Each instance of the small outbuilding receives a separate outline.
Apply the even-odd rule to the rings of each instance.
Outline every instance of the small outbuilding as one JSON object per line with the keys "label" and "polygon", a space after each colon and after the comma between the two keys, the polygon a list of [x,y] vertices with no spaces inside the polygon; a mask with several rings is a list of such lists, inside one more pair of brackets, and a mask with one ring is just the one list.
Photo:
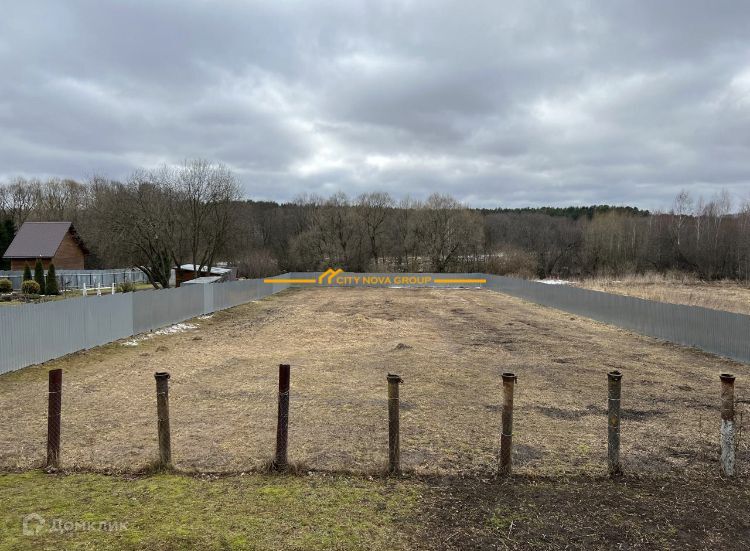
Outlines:
{"label": "small outbuilding", "polygon": [[[213,267],[209,270],[206,266],[198,271],[198,278],[210,277],[215,278],[212,282],[217,282],[232,281],[236,279],[236,268],[220,267]],[[188,281],[196,279],[196,267],[192,264],[185,264],[175,268],[175,283],[177,287]]]}
{"label": "small outbuilding", "polygon": [[33,267],[37,259],[41,259],[45,270],[49,267],[49,263],[54,263],[56,269],[81,270],[85,269],[85,258],[89,252],[73,226],[72,222],[25,222],[21,227],[2,257],[11,261],[11,271],[22,271],[26,265]]}

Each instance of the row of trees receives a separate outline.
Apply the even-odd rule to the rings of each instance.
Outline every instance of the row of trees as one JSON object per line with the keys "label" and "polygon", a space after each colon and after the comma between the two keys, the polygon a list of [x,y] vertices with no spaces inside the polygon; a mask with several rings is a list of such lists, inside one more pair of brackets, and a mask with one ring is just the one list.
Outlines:
{"label": "row of trees", "polygon": [[396,202],[386,194],[372,193],[350,200],[341,193],[328,198],[304,197],[291,204],[245,202],[239,206],[249,234],[241,250],[265,251],[252,257],[256,266],[264,261],[283,270],[316,270],[332,264],[353,270],[420,271],[482,271],[531,277],[580,277],[594,275],[621,275],[631,273],[685,271],[706,279],[729,278],[750,280],[750,205],[746,202],[734,208],[728,194],[723,192],[712,200],[694,200],[686,193],[681,193],[671,211],[652,213],[628,207],[601,206],[560,209],[478,210],[466,208],[450,196],[434,195],[423,202],[406,199]]}
{"label": "row of trees", "polygon": [[93,252],[90,267],[139,266],[156,286],[168,286],[170,268],[190,262],[197,269],[224,261],[240,265],[242,275],[257,277],[285,271],[319,270],[332,265],[355,271],[483,271],[535,277],[571,277],[602,274],[619,275],[633,272],[683,270],[705,278],[750,278],[750,205],[734,205],[725,192],[708,201],[681,192],[670,211],[652,213],[629,207],[594,206],[561,208],[480,210],[467,208],[450,196],[436,194],[423,201],[393,198],[385,192],[365,193],[353,199],[340,192],[329,197],[305,196],[286,204],[241,200],[237,180],[228,168],[197,159],[176,167],[137,171],[123,182],[97,177],[85,183],[68,180],[16,180],[0,186],[0,227],[18,228],[25,220],[71,220]]}
{"label": "row of trees", "polygon": [[[59,287],[56,275],[54,264],[50,263],[46,277],[41,260],[37,260],[35,266],[33,278],[29,265],[27,264],[24,269],[21,288],[23,293],[27,295],[37,295],[41,294],[50,295],[60,295]],[[10,279],[0,279],[0,292],[10,292],[12,288]]]}

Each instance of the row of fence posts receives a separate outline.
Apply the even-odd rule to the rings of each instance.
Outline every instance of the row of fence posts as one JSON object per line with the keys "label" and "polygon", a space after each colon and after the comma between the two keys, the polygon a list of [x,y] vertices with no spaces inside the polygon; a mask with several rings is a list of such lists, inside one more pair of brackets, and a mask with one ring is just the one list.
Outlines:
{"label": "row of fence posts", "polygon": [[[730,374],[721,374],[721,424],[720,435],[721,465],[724,475],[733,477],[735,468],[734,386],[735,376]],[[623,473],[620,458],[621,392],[622,374],[618,371],[612,371],[607,374],[608,380],[608,473],[614,477]],[[62,369],[49,371],[47,460],[46,467],[59,468],[60,458]],[[276,451],[273,462],[273,470],[284,471],[288,468],[288,433],[290,394],[290,364],[280,364],[279,370],[278,409],[276,443]],[[387,377],[388,391],[388,471],[391,475],[400,473],[400,407],[399,386],[404,380],[398,375],[388,373]],[[507,372],[502,374],[503,400],[499,474],[512,475],[512,448],[514,393],[517,375]],[[157,405],[157,426],[160,468],[170,468],[172,464],[168,390],[170,375],[165,372],[155,372]]]}

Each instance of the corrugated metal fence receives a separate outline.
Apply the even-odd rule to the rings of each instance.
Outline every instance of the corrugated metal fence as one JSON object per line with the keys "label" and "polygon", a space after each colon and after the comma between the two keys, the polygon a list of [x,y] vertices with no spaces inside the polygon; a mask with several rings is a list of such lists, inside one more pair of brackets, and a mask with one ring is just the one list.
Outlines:
{"label": "corrugated metal fence", "polygon": [[265,284],[258,279],[206,285],[185,286],[181,288],[76,298],[45,303],[0,307],[0,373],[8,372],[141,333],[150,331],[192,318],[262,298],[288,287],[284,284]]}
{"label": "corrugated metal fence", "polygon": [[[186,286],[182,288],[82,298],[13,307],[0,307],[0,374],[140,333],[160,328],[201,315],[228,308],[275,293],[289,286],[285,284],[265,284],[259,279],[204,285]],[[365,274],[343,273],[336,277],[339,282],[348,277],[369,277],[367,286],[415,286],[402,278],[430,276],[430,281],[421,285],[436,287],[451,287],[456,283],[434,283],[435,279],[467,278],[472,279],[486,279],[486,283],[467,285],[501,292],[533,302],[683,345],[692,346],[750,364],[750,316],[697,307],[663,303],[562,285],[552,285],[506,277],[482,274]],[[294,273],[281,275],[276,278],[317,278],[320,273]]]}
{"label": "corrugated metal fence", "polygon": [[536,303],[565,311],[647,335],[679,344],[696,347],[708,352],[728,357],[746,363],[750,363],[750,316],[694,306],[664,303],[626,296],[584,289],[566,285],[554,285],[500,276],[487,276],[487,288],[501,292]]}

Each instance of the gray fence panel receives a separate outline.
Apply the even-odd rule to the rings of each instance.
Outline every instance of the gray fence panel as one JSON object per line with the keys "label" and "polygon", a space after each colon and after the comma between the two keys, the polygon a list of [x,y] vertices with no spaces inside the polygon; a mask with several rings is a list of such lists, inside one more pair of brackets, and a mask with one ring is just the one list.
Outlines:
{"label": "gray fence panel", "polygon": [[150,331],[187,320],[205,314],[204,301],[204,288],[199,285],[191,285],[180,288],[144,291],[133,293],[133,334]]}
{"label": "gray fence panel", "polygon": [[82,297],[37,304],[0,307],[0,374],[46,361],[74,352],[161,328],[221,309],[228,308],[278,292],[289,285],[266,284],[259,279],[204,285],[193,285],[175,289],[141,291],[135,293]]}
{"label": "gray fence panel", "polygon": [[750,362],[750,316],[692,306],[664,303],[562,285],[553,285],[498,276],[488,276],[488,288],[544,305],[559,309],[646,335],[688,346],[692,346],[743,362]]}
{"label": "gray fence panel", "polygon": [[83,300],[71,300],[11,307],[3,307],[0,312],[0,372],[7,372],[22,366],[39,363],[73,352],[82,348],[85,341]]}
{"label": "gray fence panel", "polygon": [[84,305],[84,320],[85,348],[90,348],[104,344],[123,338],[131,336],[133,332],[133,299],[134,293],[123,293],[114,295],[106,295],[82,299],[77,299]]}
{"label": "gray fence panel", "polygon": [[[408,285],[410,287],[481,287],[485,284],[465,283],[436,283],[434,279],[487,279],[486,274],[470,273],[457,274],[445,273],[366,273],[342,272],[335,277],[341,282],[350,277],[368,278],[369,282],[365,284],[359,283],[333,283],[329,285],[325,279],[322,285],[335,287],[344,286],[383,287],[399,287]],[[321,272],[294,272],[270,278],[272,279],[317,279]],[[419,284],[399,282],[397,278],[424,278],[429,277],[430,281]],[[301,285],[305,286],[321,286],[319,283]],[[390,278],[386,281],[379,282],[378,278]],[[295,286],[298,284],[290,284]]]}
{"label": "gray fence panel", "polygon": [[273,285],[263,283],[262,280],[242,280],[238,281],[228,282],[221,285],[213,285],[214,289],[214,309],[218,311],[229,308],[258,299],[260,295],[259,287],[265,285],[271,289]]}

